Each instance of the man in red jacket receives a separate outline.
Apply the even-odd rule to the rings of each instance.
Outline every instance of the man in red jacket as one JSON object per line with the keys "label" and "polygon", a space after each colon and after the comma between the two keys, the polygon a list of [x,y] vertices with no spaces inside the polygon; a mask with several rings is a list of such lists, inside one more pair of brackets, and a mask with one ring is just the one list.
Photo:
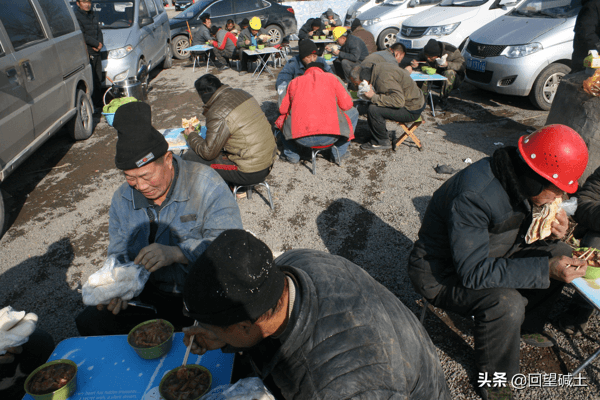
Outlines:
{"label": "man in red jacket", "polygon": [[224,65],[218,69],[220,70],[224,70],[228,69],[228,59],[232,59],[236,51],[237,37],[231,32],[220,27],[214,26],[211,29],[211,34],[216,40],[212,41],[213,47],[213,52],[218,63]]}
{"label": "man in red jacket", "polygon": [[[333,160],[337,163],[341,162],[350,142],[354,137],[354,132],[358,119],[358,113],[354,107],[352,98],[339,78],[333,74],[325,72],[323,63],[313,62],[306,66],[306,70],[304,74],[293,79],[288,85],[286,94],[281,103],[280,110],[280,116],[275,123],[282,133],[284,152],[282,159],[294,164],[300,162],[299,150],[297,144],[305,147],[322,146],[335,144],[332,149]],[[301,59],[318,52],[316,45],[311,40],[302,40],[299,44],[299,51]]]}

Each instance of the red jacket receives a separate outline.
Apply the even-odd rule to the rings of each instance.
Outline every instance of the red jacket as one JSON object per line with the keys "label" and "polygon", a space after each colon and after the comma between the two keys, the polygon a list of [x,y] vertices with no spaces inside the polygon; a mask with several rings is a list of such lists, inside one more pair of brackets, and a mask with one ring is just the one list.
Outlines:
{"label": "red jacket", "polygon": [[227,40],[231,40],[234,46],[235,47],[237,43],[237,38],[233,33],[229,32],[227,32],[224,37],[221,44],[219,46],[219,44],[215,39],[213,42],[213,47],[217,48],[217,49],[221,50],[225,49],[227,42]]}
{"label": "red jacket", "polygon": [[286,139],[295,139],[315,135],[335,135],[347,137],[351,141],[354,137],[353,128],[349,118],[344,112],[354,107],[352,98],[336,75],[324,71],[317,67],[311,67],[301,76],[294,78],[287,87],[287,93],[283,99],[279,110],[281,114],[275,124],[283,132]]}

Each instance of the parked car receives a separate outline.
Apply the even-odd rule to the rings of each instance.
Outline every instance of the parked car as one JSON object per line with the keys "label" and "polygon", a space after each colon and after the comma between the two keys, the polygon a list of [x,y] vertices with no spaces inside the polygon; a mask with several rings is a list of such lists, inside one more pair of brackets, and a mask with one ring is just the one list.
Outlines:
{"label": "parked car", "polygon": [[[109,78],[115,81],[124,80],[135,75],[142,65],[146,65],[150,63],[152,68],[162,64],[162,68],[170,68],[172,64],[172,53],[170,43],[170,36],[169,19],[163,5],[162,0],[133,0],[124,2],[123,0],[93,0],[93,10],[99,18],[104,39],[103,48],[101,53],[103,70],[108,78],[102,84],[106,87],[111,86]],[[77,7],[74,1],[72,7]]]}
{"label": "parked car", "polygon": [[441,0],[385,0],[383,3],[368,10],[361,14],[360,19],[364,28],[373,34],[379,49],[384,49],[390,46],[396,42],[396,37],[402,25],[403,21],[413,15],[421,13],[440,3]]}
{"label": "parked car", "polygon": [[559,83],[563,76],[570,72],[570,62],[573,50],[574,27],[581,5],[581,0],[555,0],[549,1],[527,0],[509,14],[492,22],[472,33],[463,51],[467,63],[466,80],[477,87],[499,93],[511,95],[528,96],[534,105],[543,110],[549,110]]}
{"label": "parked car", "polygon": [[462,50],[467,37],[473,32],[479,28],[514,9],[523,0],[443,0],[438,6],[405,20],[402,25],[402,30],[397,40],[410,49],[409,54],[417,54],[431,38],[448,43]]}
{"label": "parked car", "polygon": [[289,6],[283,6],[272,1],[262,0],[247,0],[243,1],[221,0],[198,0],[191,7],[172,18],[170,22],[171,34],[171,43],[174,56],[179,59],[185,59],[189,57],[189,52],[183,50],[190,46],[190,37],[187,25],[188,23],[193,33],[201,25],[200,16],[204,13],[209,13],[214,26],[225,26],[228,19],[233,19],[238,25],[245,17],[249,20],[256,15],[261,19],[262,25],[272,37],[270,41],[272,45],[280,44],[285,36],[298,33],[297,24],[293,8]]}
{"label": "parked car", "polygon": [[[35,2],[25,1],[8,1],[0,7],[0,70],[2,74],[0,81],[0,183],[4,180],[37,149],[62,127],[66,126],[68,132],[73,139],[82,140],[90,137],[93,130],[93,108],[90,97],[93,88],[92,73],[84,39],[73,11],[65,0],[39,0]],[[0,190],[0,236],[3,230],[5,217],[4,204]]]}
{"label": "parked car", "polygon": [[352,24],[353,20],[366,11],[377,5],[381,4],[385,0],[358,0],[352,4],[348,9],[345,17],[344,24],[345,26],[349,26]]}

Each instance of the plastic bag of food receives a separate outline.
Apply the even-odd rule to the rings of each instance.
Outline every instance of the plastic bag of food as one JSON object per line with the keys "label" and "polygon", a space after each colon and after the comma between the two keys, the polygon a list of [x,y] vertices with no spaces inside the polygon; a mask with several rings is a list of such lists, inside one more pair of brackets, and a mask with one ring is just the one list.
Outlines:
{"label": "plastic bag of food", "polygon": [[37,315],[33,313],[25,313],[25,311],[16,312],[10,305],[0,310],[0,355],[5,354],[8,348],[19,346],[27,342],[29,337],[34,331],[36,327],[38,319]]}
{"label": "plastic bag of food", "polygon": [[370,100],[368,98],[364,96],[365,94],[371,90],[371,87],[369,83],[365,80],[364,80],[359,84],[358,88],[358,92],[357,93],[359,98],[366,100]]}
{"label": "plastic bag of food", "polygon": [[274,397],[259,378],[253,377],[239,380],[239,381],[232,385],[223,385],[215,388],[202,398],[204,400],[246,400],[250,399],[263,400],[275,400]]}
{"label": "plastic bag of food", "polygon": [[90,276],[82,288],[83,304],[91,306],[102,304],[108,304],[111,299],[119,297],[124,300],[129,300],[139,295],[142,291],[151,273],[143,267],[127,260],[124,264],[120,262],[115,255],[111,255],[105,262],[102,268]]}
{"label": "plastic bag of food", "polygon": [[123,97],[121,98],[117,98],[113,99],[110,103],[105,105],[103,108],[103,112],[106,113],[115,113],[118,108],[123,105],[132,102],[134,102],[139,101],[134,97]]}
{"label": "plastic bag of food", "polygon": [[560,206],[563,208],[568,216],[573,216],[575,213],[577,208],[577,204],[578,200],[577,197],[571,197],[571,198],[567,200],[562,202]]}
{"label": "plastic bag of food", "polygon": [[583,81],[583,90],[587,93],[593,96],[600,96],[600,68],[596,68],[594,75]]}

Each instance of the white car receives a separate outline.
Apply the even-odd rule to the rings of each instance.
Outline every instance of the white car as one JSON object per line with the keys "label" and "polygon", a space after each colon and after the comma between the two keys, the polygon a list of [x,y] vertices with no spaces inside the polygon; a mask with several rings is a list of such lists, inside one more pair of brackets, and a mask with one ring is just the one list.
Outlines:
{"label": "white car", "polygon": [[385,0],[356,0],[348,9],[345,18],[344,22],[344,26],[350,26],[354,19],[358,17],[362,13],[377,5],[381,4]]}
{"label": "white car", "polygon": [[409,49],[413,49],[408,53],[415,53],[422,49],[430,39],[434,39],[451,44],[461,50],[471,33],[497,18],[502,16],[509,12],[519,5],[523,0],[443,0],[439,5],[405,20],[402,25],[401,32],[396,41],[403,43]]}

